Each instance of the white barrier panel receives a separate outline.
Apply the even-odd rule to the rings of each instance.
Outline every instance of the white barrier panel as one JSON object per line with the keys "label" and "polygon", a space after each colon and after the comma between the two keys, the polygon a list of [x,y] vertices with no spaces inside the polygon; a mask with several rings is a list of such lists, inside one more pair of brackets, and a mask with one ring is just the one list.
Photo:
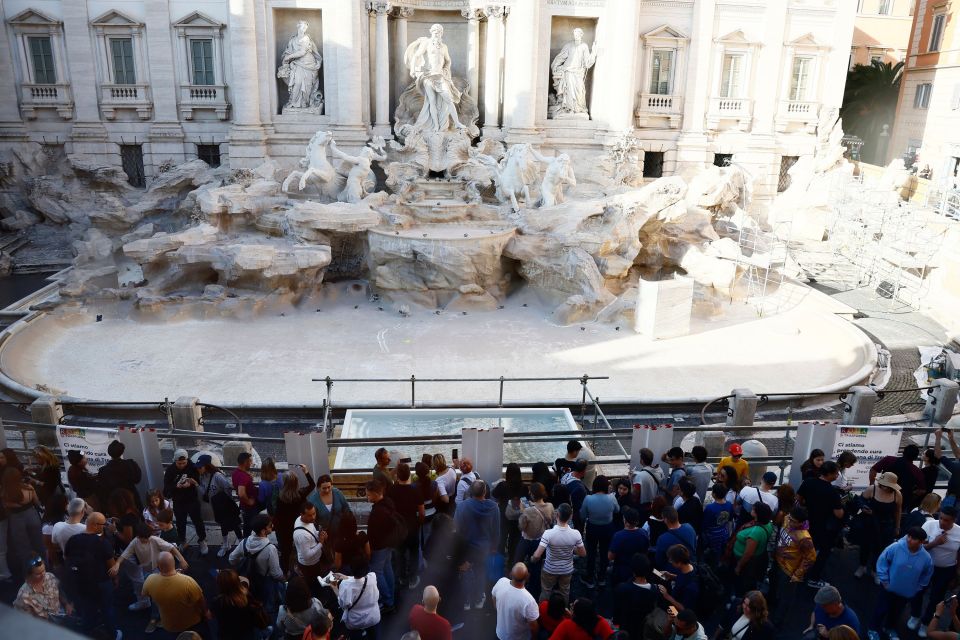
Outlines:
{"label": "white barrier panel", "polygon": [[94,474],[110,459],[107,450],[110,443],[117,438],[117,429],[77,427],[64,425],[57,425],[57,432],[58,442],[63,456],[65,468],[69,468],[70,464],[67,458],[68,451],[77,450],[88,458],[87,469]]}
{"label": "white barrier panel", "polygon": [[[290,467],[301,464],[305,464],[315,480],[325,474],[330,474],[329,455],[326,433],[319,431],[305,433],[297,432],[285,432],[284,437],[287,461]],[[297,474],[300,481],[305,483],[305,479],[301,478]]]}
{"label": "white barrier panel", "polygon": [[461,459],[470,458],[473,463],[473,470],[490,486],[501,478],[503,472],[504,442],[503,444],[504,430],[500,427],[487,429],[465,428],[461,429],[462,439],[462,448]]}
{"label": "white barrier panel", "polygon": [[903,426],[840,425],[829,423],[810,423],[798,425],[798,430],[789,478],[791,484],[797,487],[802,480],[800,468],[814,448],[824,451],[826,458],[835,460],[842,451],[849,451],[857,456],[857,464],[843,473],[853,489],[863,489],[869,486],[869,469],[885,456],[895,456],[899,454]]}
{"label": "white barrier panel", "polygon": [[641,465],[639,453],[641,448],[648,448],[652,450],[654,457],[654,466],[660,463],[661,458],[673,445],[673,434],[672,425],[647,425],[635,424],[633,428],[631,443],[630,460],[631,469],[639,469]]}
{"label": "white barrier panel", "polygon": [[142,473],[141,481],[137,487],[142,499],[148,490],[163,487],[163,467],[160,455],[159,441],[155,429],[129,429],[122,427],[118,429],[105,428],[77,427],[66,425],[57,425],[57,438],[64,457],[64,464],[68,467],[67,455],[70,450],[78,450],[88,458],[88,470],[93,474],[109,460],[107,449],[112,440],[119,440],[125,447],[124,458],[135,461],[139,466]]}

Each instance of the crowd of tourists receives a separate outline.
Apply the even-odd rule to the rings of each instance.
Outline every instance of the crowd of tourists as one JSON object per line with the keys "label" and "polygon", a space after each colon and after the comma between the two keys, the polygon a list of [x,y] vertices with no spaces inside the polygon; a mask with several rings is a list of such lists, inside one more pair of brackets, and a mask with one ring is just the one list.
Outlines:
{"label": "crowd of tourists", "polygon": [[[953,433],[936,433],[935,447],[923,453],[912,443],[870,468],[868,489],[854,492],[846,475],[858,460],[846,451],[831,460],[815,448],[800,470],[802,480],[795,487],[770,471],[753,476],[740,444],[732,444],[717,466],[709,464],[705,447],[672,448],[657,460],[650,449],[639,450],[640,465],[617,477],[604,476],[589,450],[571,440],[563,458],[534,464],[528,474],[511,462],[501,478],[480,478],[470,459],[450,460],[438,453],[411,464],[379,448],[371,476],[360,492],[369,508],[350,502],[326,474],[315,479],[303,465],[280,471],[266,458],[254,478],[250,453],[241,453],[229,477],[212,455],[176,450],[159,487],[140,497],[141,471],[117,441],[109,446],[110,461],[93,475],[80,452],[68,452],[67,486],[62,485],[60,461],[46,448],[38,447],[28,468],[8,449],[0,452],[0,578],[20,584],[13,606],[35,617],[120,640],[117,605],[141,612],[150,638],[290,639],[402,637],[406,640],[451,640],[454,634],[476,637],[471,610],[493,616],[499,640],[708,639],[771,640],[797,603],[814,603],[804,640],[897,640],[900,622],[923,638],[957,640],[960,624],[957,616],[960,461],[940,457],[943,439],[960,459]],[[871,610],[855,612],[826,578],[831,554],[844,545],[858,546],[859,566],[854,575],[876,593]],[[204,589],[191,573],[190,562],[212,553],[206,537],[212,523],[221,533],[214,584]],[[944,500],[932,490],[942,470],[951,476]]]}

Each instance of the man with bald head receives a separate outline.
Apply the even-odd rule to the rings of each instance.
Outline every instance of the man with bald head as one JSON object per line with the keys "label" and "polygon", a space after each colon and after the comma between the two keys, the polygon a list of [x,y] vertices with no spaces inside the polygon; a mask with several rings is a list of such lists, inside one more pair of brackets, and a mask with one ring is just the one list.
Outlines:
{"label": "man with bald head", "polygon": [[108,573],[114,562],[113,546],[103,535],[106,519],[102,513],[94,512],[87,517],[85,531],[71,536],[65,545],[64,552],[65,562],[74,581],[70,592],[75,595],[77,607],[83,621],[83,628],[88,634],[102,622],[114,633],[116,640],[121,640],[122,634],[117,625],[117,619],[113,604],[114,598],[114,584]]}
{"label": "man with bald head", "polygon": [[499,640],[526,640],[537,636],[538,628],[539,608],[537,602],[525,587],[529,574],[527,567],[522,562],[514,565],[508,578],[501,578],[494,586],[492,592],[493,600],[496,610],[496,634]]}
{"label": "man with bald head", "polygon": [[436,587],[431,585],[426,587],[423,592],[423,604],[414,605],[409,616],[409,624],[412,629],[418,632],[421,640],[452,640],[452,628],[449,622],[437,613],[440,600],[440,594]]}
{"label": "man with bald head", "polygon": [[206,638],[208,634],[206,621],[209,614],[202,590],[194,579],[177,571],[173,555],[165,551],[159,554],[157,562],[159,573],[150,575],[144,583],[141,597],[152,599],[160,613],[160,624],[165,631],[175,636],[185,631],[194,631]]}

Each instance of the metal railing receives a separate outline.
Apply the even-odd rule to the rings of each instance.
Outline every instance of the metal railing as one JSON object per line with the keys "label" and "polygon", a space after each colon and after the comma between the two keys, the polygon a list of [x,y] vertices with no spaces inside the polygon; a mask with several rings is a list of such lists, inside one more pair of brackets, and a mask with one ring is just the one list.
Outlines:
{"label": "metal railing", "polygon": [[[595,411],[594,424],[602,413],[598,402],[588,390],[589,381],[608,380],[609,376],[592,376],[585,374],[579,377],[509,377],[501,376],[497,378],[417,378],[414,374],[407,378],[333,378],[329,376],[321,378],[312,378],[311,382],[321,382],[325,384],[326,394],[324,402],[324,430],[329,427],[330,412],[333,407],[332,391],[334,383],[377,383],[410,384],[410,408],[417,409],[417,383],[460,383],[464,382],[487,383],[498,383],[498,394],[497,407],[502,408],[504,404],[504,393],[506,382],[577,382],[582,386],[580,420],[585,420],[588,395]],[[603,421],[609,426],[609,424],[604,416]]]}

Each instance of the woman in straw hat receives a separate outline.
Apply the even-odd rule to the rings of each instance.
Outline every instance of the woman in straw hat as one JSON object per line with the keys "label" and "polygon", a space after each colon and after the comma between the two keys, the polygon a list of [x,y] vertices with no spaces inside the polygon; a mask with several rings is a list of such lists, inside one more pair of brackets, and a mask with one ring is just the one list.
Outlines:
{"label": "woman in straw hat", "polygon": [[864,576],[870,567],[874,567],[880,552],[893,542],[900,530],[901,509],[903,500],[897,475],[892,472],[882,472],[875,477],[874,484],[866,489],[860,497],[860,508],[856,518],[860,520],[860,549],[859,553],[860,565],[854,575],[859,578]]}

